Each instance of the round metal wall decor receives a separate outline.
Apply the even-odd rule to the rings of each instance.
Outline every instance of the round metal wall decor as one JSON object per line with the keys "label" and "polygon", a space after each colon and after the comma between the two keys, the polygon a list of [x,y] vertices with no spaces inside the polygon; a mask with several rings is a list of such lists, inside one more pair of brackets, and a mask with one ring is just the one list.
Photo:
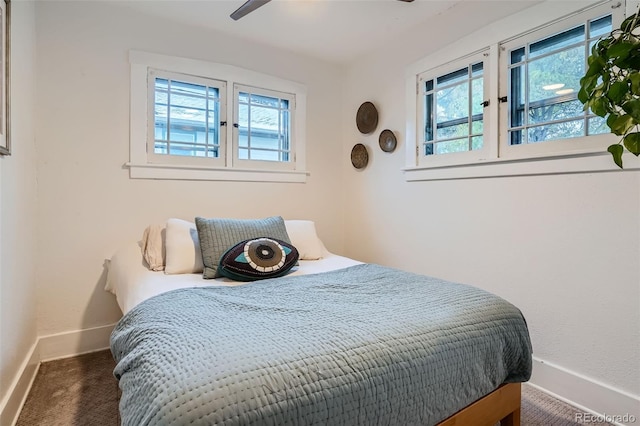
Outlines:
{"label": "round metal wall decor", "polygon": [[364,134],[368,134],[374,131],[377,125],[378,121],[378,113],[376,107],[370,102],[364,102],[359,108],[357,112],[356,119],[357,127],[360,132]]}
{"label": "round metal wall decor", "polygon": [[366,148],[363,144],[359,143],[352,148],[351,155],[351,161],[353,166],[357,169],[361,169],[367,166],[368,160],[368,153]]}
{"label": "round metal wall decor", "polygon": [[392,152],[395,150],[397,143],[396,137],[392,131],[388,129],[384,129],[380,134],[379,139],[379,145],[381,149],[385,152]]}

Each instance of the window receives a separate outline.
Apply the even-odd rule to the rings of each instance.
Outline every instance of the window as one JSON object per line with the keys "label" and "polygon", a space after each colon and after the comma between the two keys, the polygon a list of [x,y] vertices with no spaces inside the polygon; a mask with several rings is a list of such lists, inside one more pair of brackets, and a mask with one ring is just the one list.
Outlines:
{"label": "window", "polygon": [[488,53],[483,52],[453,64],[423,73],[419,77],[420,97],[420,153],[425,157],[482,150],[484,133],[484,107],[489,103],[485,103],[484,70],[484,59]]}
{"label": "window", "polygon": [[305,170],[305,136],[306,88],[296,83],[231,66],[132,51],[130,55],[131,69],[131,108],[130,161],[128,165],[131,178],[145,178],[295,182],[305,182],[307,174]]}
{"label": "window", "polygon": [[203,160],[214,160],[216,165],[223,165],[225,134],[221,129],[225,119],[224,100],[225,82],[153,70],[149,70],[149,93],[153,95],[148,110],[150,116],[148,120],[153,129],[148,132],[148,149],[150,161],[159,163],[170,162],[192,163]]}
{"label": "window", "polygon": [[[577,99],[580,78],[584,75],[590,50],[599,37],[612,31],[612,14],[610,8],[599,11],[588,11],[577,16],[570,22],[561,22],[503,44],[504,61],[506,70],[507,94],[506,132],[505,149],[516,146],[551,142],[562,150],[570,150],[569,144],[573,144],[576,150],[589,148],[588,137],[609,132],[604,120],[588,110],[584,112],[582,103]],[[552,153],[553,147],[545,146],[536,151]],[[574,139],[561,144],[557,142],[568,139]],[[517,149],[511,149],[508,153],[517,153]]]}
{"label": "window", "polygon": [[238,147],[237,155],[238,161],[255,160],[284,163],[290,163],[294,156],[291,144],[291,133],[292,125],[291,112],[295,104],[295,99],[294,95],[247,86],[236,85],[234,91],[237,101],[234,128],[237,124],[236,138]]}
{"label": "window", "polygon": [[[407,95],[415,99],[415,122],[410,116],[406,136],[416,138],[415,152],[407,151],[408,171],[430,168],[438,169],[479,164],[499,164],[515,160],[550,159],[581,154],[606,153],[606,145],[617,142],[602,119],[586,109],[577,98],[580,78],[584,75],[590,50],[600,37],[609,33],[623,20],[624,10],[618,2],[607,1],[575,11],[569,3],[560,8],[556,5],[542,4],[496,23],[491,30],[482,30],[411,66],[407,83]],[[453,52],[462,52],[470,46],[480,47],[479,53],[456,59]],[[515,37],[507,31],[529,24],[536,28]],[[436,62],[447,64],[424,71],[424,66]],[[460,177],[478,176],[478,167]]]}

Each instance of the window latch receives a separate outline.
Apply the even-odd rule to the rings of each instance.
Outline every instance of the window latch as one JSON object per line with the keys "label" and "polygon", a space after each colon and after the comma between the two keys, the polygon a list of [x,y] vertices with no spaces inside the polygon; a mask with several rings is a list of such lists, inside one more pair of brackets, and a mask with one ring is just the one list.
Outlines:
{"label": "window latch", "polygon": [[499,97],[498,100],[500,103],[504,103],[507,102],[507,96],[501,96],[503,97]]}
{"label": "window latch", "polygon": [[233,123],[233,127],[236,128],[240,127],[239,126],[239,124],[237,123]]}
{"label": "window latch", "polygon": [[220,121],[220,126],[225,126],[227,125],[227,121]]}
{"label": "window latch", "polygon": [[487,107],[489,106],[490,102],[489,100],[486,100],[482,102],[481,101],[480,105],[486,108]]}

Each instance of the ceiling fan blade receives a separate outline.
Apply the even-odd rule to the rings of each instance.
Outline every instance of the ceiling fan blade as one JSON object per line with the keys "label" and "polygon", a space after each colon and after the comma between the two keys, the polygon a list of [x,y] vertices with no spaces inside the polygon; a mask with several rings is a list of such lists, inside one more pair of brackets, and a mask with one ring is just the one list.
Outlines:
{"label": "ceiling fan blade", "polygon": [[230,15],[231,19],[237,20],[260,7],[269,2],[271,0],[248,0]]}
{"label": "ceiling fan blade", "polygon": [[408,2],[412,2],[415,0],[400,0],[398,1]]}

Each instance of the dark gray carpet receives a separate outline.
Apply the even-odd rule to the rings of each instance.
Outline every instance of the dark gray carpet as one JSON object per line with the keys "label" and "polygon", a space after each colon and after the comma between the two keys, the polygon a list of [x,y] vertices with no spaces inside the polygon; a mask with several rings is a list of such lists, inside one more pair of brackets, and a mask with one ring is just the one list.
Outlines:
{"label": "dark gray carpet", "polygon": [[[119,391],[118,384],[112,374],[115,364],[108,350],[71,358],[42,363],[24,407],[17,422],[17,426],[118,426],[120,422],[118,409]],[[532,387],[525,384],[523,390],[521,421],[522,426],[552,426],[579,425],[575,421],[575,415],[579,410]],[[608,423],[589,423],[593,425],[608,425]]]}

